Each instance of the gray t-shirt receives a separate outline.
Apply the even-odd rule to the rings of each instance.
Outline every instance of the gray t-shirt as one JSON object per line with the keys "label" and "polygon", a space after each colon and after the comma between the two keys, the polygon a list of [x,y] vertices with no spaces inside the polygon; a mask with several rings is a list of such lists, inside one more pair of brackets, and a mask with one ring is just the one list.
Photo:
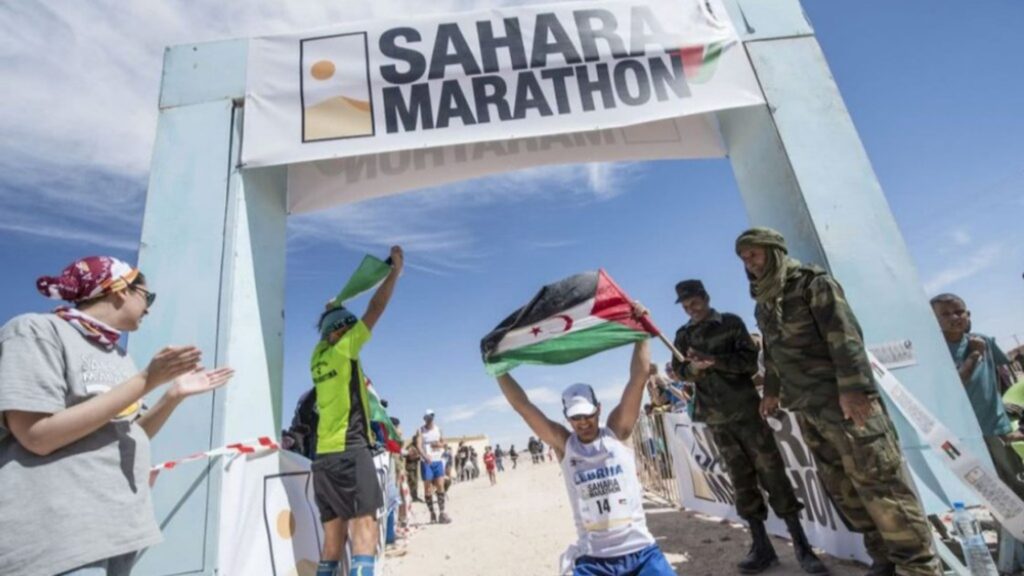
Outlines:
{"label": "gray t-shirt", "polygon": [[[162,540],[153,513],[148,482],[150,463],[149,437],[135,422],[142,408],[139,402],[95,432],[44,457],[25,450],[3,425],[7,421],[0,418],[0,512],[0,574],[53,575],[102,559],[142,549]],[[0,329],[0,413],[11,410],[54,414],[113,388],[137,372],[132,360],[121,350],[106,351],[85,339],[72,325],[52,314],[27,314],[13,318]]]}

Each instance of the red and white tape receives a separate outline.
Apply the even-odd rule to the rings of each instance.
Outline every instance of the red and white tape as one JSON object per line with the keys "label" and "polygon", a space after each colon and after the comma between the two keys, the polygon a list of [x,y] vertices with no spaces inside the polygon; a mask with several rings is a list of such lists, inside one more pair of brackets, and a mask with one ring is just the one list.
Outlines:
{"label": "red and white tape", "polygon": [[179,465],[184,463],[203,460],[223,455],[231,455],[252,454],[258,452],[270,450],[276,450],[280,448],[278,442],[273,438],[264,436],[254,440],[229,444],[212,450],[192,454],[183,458],[167,461],[151,467],[149,482],[152,487],[160,471],[173,469]]}

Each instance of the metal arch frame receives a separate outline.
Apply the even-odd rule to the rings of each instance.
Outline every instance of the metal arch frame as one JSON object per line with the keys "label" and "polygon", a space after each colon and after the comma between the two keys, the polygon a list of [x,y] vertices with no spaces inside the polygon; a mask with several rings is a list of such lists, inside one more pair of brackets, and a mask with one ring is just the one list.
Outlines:
{"label": "metal arch frame", "polygon": [[[167,342],[195,342],[213,364],[231,364],[237,368],[236,384],[194,401],[189,411],[176,413],[153,443],[155,461],[240,439],[276,434],[280,423],[283,369],[287,167],[239,169],[246,73],[247,40],[170,47],[165,52],[157,136],[153,153],[139,258],[150,282],[161,287],[162,302],[144,328],[130,339],[129,348],[135,358],[147,358]],[[718,119],[751,224],[772,226],[785,234],[795,257],[824,266],[841,279],[870,342],[911,339],[919,364],[899,371],[900,380],[984,462],[989,459],[976,421],[958,414],[966,399],[899,230],[799,0],[725,0],[766,98],[767,106],[726,111]],[[220,517],[220,475],[215,465],[162,475],[153,498],[166,543],[145,552],[137,569],[139,574],[216,574],[219,529]],[[926,508],[934,510],[952,500],[975,500],[926,448],[901,415],[894,418]],[[940,546],[944,561],[953,556]]]}

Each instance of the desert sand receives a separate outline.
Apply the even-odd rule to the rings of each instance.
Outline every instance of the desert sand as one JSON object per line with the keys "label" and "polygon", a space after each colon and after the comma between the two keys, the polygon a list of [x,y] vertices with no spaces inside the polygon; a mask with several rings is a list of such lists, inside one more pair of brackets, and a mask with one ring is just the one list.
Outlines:
{"label": "desert sand", "polygon": [[[450,525],[425,525],[429,516],[424,504],[415,503],[413,530],[404,547],[404,556],[387,558],[385,574],[391,576],[557,576],[559,556],[576,537],[560,467],[553,463],[533,465],[528,460],[515,470],[499,473],[499,483],[492,488],[485,478],[453,486],[448,508],[453,521]],[[749,545],[748,534],[741,526],[691,512],[679,510],[649,501],[647,505],[649,527],[677,573],[696,576],[718,576],[738,573],[733,566],[746,552]],[[782,539],[773,539],[781,563],[763,574],[774,576],[801,574],[787,542]],[[863,575],[865,568],[854,563],[823,557],[835,576]]]}

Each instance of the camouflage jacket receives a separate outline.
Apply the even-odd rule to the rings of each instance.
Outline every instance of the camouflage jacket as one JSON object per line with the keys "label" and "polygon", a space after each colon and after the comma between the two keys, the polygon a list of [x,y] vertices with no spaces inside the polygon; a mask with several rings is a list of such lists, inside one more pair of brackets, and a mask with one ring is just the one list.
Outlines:
{"label": "camouflage jacket", "polygon": [[817,267],[802,265],[787,276],[782,301],[782,323],[775,312],[758,303],[754,312],[763,335],[765,350],[765,395],[780,395],[783,406],[796,410],[828,408],[838,409],[839,393],[858,391],[876,394],[876,387],[866,353],[861,329],[844,295],[842,287],[829,275]]}
{"label": "camouflage jacket", "polygon": [[751,377],[758,372],[758,351],[743,322],[738,316],[729,313],[721,314],[713,309],[708,318],[699,323],[687,323],[678,330],[675,337],[675,346],[684,355],[690,347],[700,354],[713,358],[716,364],[700,374],[688,363],[673,359],[673,368],[683,380],[695,382],[695,419],[712,425],[734,422],[751,417],[756,417],[760,399]]}

